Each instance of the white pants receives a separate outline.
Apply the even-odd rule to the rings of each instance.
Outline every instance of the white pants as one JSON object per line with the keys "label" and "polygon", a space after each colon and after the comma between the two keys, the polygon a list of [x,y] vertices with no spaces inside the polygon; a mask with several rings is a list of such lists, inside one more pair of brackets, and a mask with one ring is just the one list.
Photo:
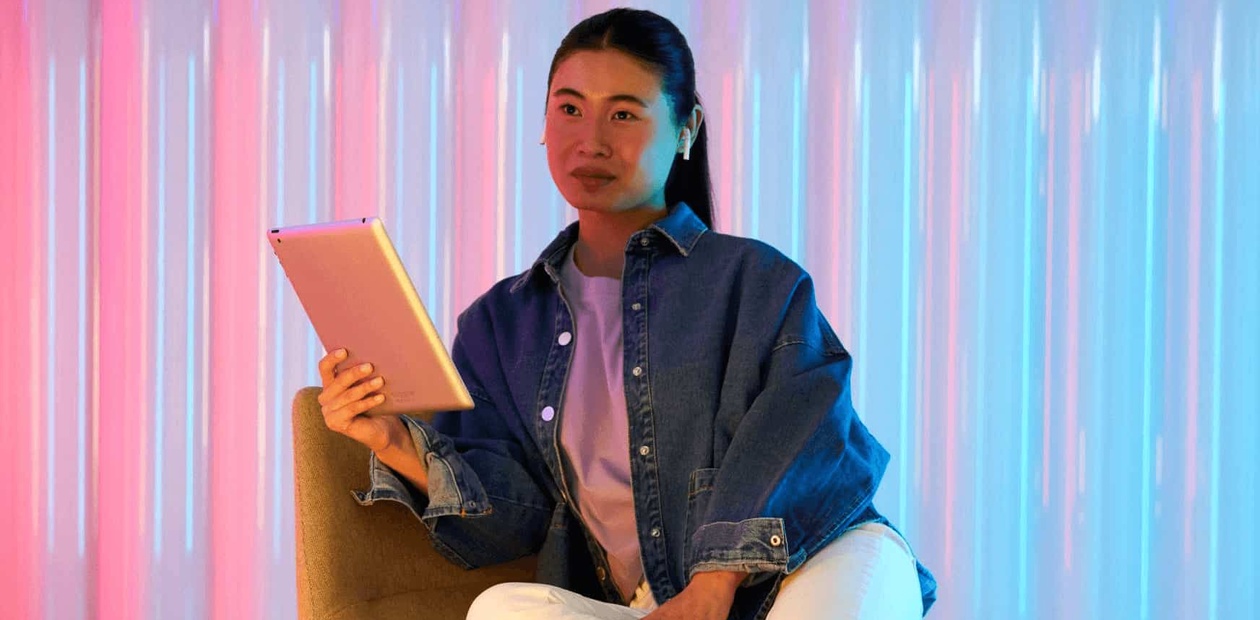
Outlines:
{"label": "white pants", "polygon": [[[906,542],[891,528],[877,523],[868,523],[846,532],[824,548],[784,580],[767,620],[819,619],[823,620],[916,619],[923,615],[915,561]],[[630,607],[596,601],[553,586],[528,583],[507,583],[492,587],[475,599],[466,620],[637,620],[648,615],[655,606],[645,582],[641,584]]]}

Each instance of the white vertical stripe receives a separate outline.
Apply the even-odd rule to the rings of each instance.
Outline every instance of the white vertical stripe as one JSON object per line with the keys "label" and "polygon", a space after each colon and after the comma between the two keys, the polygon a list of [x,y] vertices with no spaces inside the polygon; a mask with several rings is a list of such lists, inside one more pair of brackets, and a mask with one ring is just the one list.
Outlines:
{"label": "white vertical stripe", "polygon": [[978,3],[976,7],[975,22],[975,31],[973,41],[973,52],[972,65],[973,81],[972,85],[973,91],[973,114],[979,114],[981,95],[981,87],[983,64],[982,50],[983,28],[981,5]]}
{"label": "white vertical stripe", "polygon": [[1218,4],[1215,20],[1213,40],[1212,83],[1212,106],[1214,119],[1219,118],[1221,101],[1222,79],[1222,38],[1222,23],[1223,17],[1222,8]]}
{"label": "white vertical stripe", "polygon": [[[142,33],[141,104],[140,190],[140,278],[141,308],[139,321],[140,359],[138,366],[141,376],[145,377],[151,370],[149,356],[149,271],[151,262],[149,256],[149,205],[150,187],[149,170],[149,127],[151,40],[149,17],[145,15]],[[142,509],[137,511],[139,539],[144,540],[149,536],[144,520],[150,509],[148,493],[148,458],[149,425],[152,421],[148,381],[141,381],[141,389],[146,391],[136,400],[140,415],[138,420],[139,442],[139,502]]]}
{"label": "white vertical stripe", "polygon": [[497,97],[496,152],[495,247],[495,281],[506,277],[506,251],[505,247],[506,229],[508,225],[506,214],[506,167],[507,111],[508,89],[507,80],[509,60],[509,34],[505,29],[501,38],[501,51],[496,92]]}

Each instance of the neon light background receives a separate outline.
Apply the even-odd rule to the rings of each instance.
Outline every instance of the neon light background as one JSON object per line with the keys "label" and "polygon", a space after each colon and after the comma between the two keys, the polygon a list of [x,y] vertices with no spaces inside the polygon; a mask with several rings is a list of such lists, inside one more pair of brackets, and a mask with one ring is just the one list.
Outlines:
{"label": "neon light background", "polygon": [[[701,94],[708,109],[719,228],[772,242],[814,273],[823,308],[856,357],[855,396],[864,419],[895,456],[877,499],[942,581],[936,618],[1229,618],[1249,616],[1260,602],[1260,510],[1252,484],[1260,477],[1260,243],[1260,6],[1252,2],[743,1],[639,2],[676,20],[696,50]],[[289,399],[300,386],[315,384],[320,347],[263,239],[268,226],[379,214],[448,342],[458,312],[497,279],[522,270],[573,213],[556,193],[537,143],[549,57],[568,27],[612,2],[457,2],[242,0],[3,1],[0,5],[0,395],[0,617],[293,617],[295,610]]]}

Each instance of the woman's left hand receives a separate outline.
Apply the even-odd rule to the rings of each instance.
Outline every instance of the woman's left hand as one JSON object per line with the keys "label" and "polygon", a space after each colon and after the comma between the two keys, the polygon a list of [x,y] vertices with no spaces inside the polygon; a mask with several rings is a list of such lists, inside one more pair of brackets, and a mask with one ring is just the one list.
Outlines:
{"label": "woman's left hand", "polygon": [[689,584],[676,596],[670,599],[647,616],[642,620],[724,620],[728,617],[736,589],[746,575],[742,572],[715,571],[696,573]]}

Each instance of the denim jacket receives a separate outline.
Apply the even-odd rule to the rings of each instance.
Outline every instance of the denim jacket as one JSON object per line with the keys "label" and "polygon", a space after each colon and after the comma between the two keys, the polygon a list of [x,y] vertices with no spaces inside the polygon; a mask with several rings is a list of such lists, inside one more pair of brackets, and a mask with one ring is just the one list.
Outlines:
{"label": "denim jacket", "polygon": [[[845,531],[869,521],[888,522],[871,503],[890,456],[856,416],[849,396],[852,360],[817,307],[812,281],[801,267],[763,242],[710,232],[686,204],[678,203],[664,218],[631,236],[627,245],[622,282],[624,363],[633,495],[644,574],[661,604],[678,594],[698,571],[733,570],[750,573],[738,589],[729,618],[741,620],[765,618],[784,578]],[[430,423],[403,416],[429,476],[427,497],[372,456],[370,490],[354,493],[362,505],[388,499],[406,504],[424,524],[436,549],[456,565],[472,569],[538,554],[537,580],[600,600],[625,604],[612,579],[605,554],[583,526],[562,467],[558,427],[573,348],[562,334],[573,332],[573,314],[559,286],[559,270],[577,235],[577,223],[565,228],[525,273],[500,281],[459,316],[452,357],[475,402],[471,411],[437,413]],[[925,613],[936,597],[936,582],[921,564],[917,566]]]}

